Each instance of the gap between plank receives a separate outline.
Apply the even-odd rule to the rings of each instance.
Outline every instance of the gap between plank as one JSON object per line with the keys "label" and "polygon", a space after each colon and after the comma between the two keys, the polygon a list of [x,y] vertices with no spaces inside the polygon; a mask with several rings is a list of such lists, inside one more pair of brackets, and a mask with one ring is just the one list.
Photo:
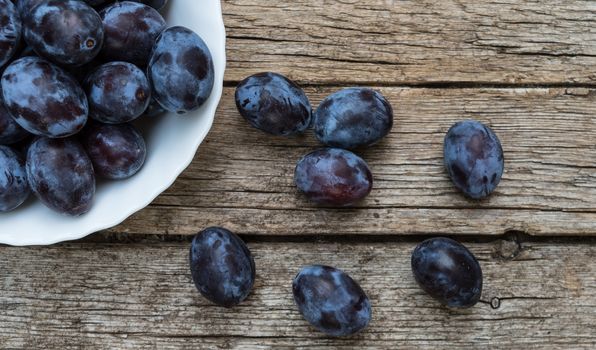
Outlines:
{"label": "gap between plank", "polygon": [[[246,242],[251,243],[345,243],[360,243],[364,244],[371,243],[411,243],[420,242],[428,238],[440,236],[448,237],[461,242],[476,243],[488,243],[502,240],[520,243],[559,243],[596,244],[596,236],[532,236],[520,231],[511,230],[499,235],[402,235],[362,235],[358,234],[330,235],[250,235],[242,234],[238,235]],[[75,243],[146,243],[177,242],[191,242],[193,235],[147,234],[105,233],[100,232],[86,237]]]}
{"label": "gap between plank", "polygon": [[[511,83],[485,82],[461,81],[452,82],[446,81],[422,82],[415,82],[399,81],[394,83],[386,82],[376,82],[372,81],[368,82],[344,81],[339,82],[323,82],[317,83],[303,82],[296,80],[295,82],[303,88],[316,87],[336,87],[353,86],[376,87],[411,88],[430,89],[470,89],[474,88],[479,89],[517,89],[521,88],[534,89],[561,88],[596,88],[596,83]],[[241,82],[234,80],[225,80],[222,87],[235,87]]]}

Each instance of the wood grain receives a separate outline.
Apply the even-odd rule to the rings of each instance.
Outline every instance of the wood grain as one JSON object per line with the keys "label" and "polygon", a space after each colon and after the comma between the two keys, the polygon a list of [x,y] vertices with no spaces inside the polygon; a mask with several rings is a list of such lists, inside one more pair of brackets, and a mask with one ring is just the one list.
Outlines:
{"label": "wood grain", "polygon": [[[230,310],[211,305],[197,293],[191,281],[187,263],[188,243],[102,244],[72,244],[43,248],[0,248],[0,344],[3,349],[128,349],[136,348],[169,349],[189,348],[260,349],[272,347],[299,348],[335,348],[466,349],[593,349],[596,344],[594,317],[596,310],[596,247],[592,245],[525,243],[520,247],[514,242],[497,241],[483,244],[467,244],[481,262],[484,275],[483,302],[465,311],[451,311],[438,305],[417,287],[411,275],[409,260],[414,243],[337,244],[333,243],[250,243],[258,271],[254,291],[245,303]],[[342,268],[358,280],[371,299],[373,306],[373,320],[365,332],[351,338],[334,340],[314,331],[301,317],[293,304],[290,282],[302,265],[324,263]]]}
{"label": "wood grain", "polygon": [[[234,103],[232,88],[226,88],[211,132],[199,150],[197,158],[168,191],[156,199],[153,204],[109,232],[118,233],[192,234],[209,225],[224,225],[239,233],[269,235],[330,234],[502,234],[513,229],[533,235],[596,235],[596,89],[579,88],[525,89],[428,89],[387,87],[381,89],[395,108],[395,125],[390,135],[378,145],[359,153],[370,163],[374,177],[374,188],[370,196],[355,209],[337,209],[317,208],[298,193],[293,184],[293,168],[300,157],[320,146],[311,134],[295,138],[272,137],[252,128],[239,116]],[[444,134],[454,122],[468,118],[476,118],[490,125],[501,139],[506,159],[506,171],[497,191],[487,200],[479,202],[466,200],[452,185],[443,167],[442,146]],[[327,94],[337,89],[333,87],[308,88],[307,92],[315,106]]]}
{"label": "wood grain", "polygon": [[596,2],[581,0],[536,1],[532,0],[450,0],[444,1],[414,0],[323,1],[301,0],[268,1],[264,0],[224,0],[223,8],[228,40],[228,65],[226,78],[236,82],[250,74],[261,71],[279,71],[303,83],[313,84],[362,83],[389,85],[457,82],[511,84],[596,84]]}

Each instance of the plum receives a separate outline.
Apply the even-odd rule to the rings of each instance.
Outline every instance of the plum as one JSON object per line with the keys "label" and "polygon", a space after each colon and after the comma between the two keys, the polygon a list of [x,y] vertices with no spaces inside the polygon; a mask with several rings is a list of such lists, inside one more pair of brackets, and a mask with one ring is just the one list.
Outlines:
{"label": "plum", "polygon": [[305,266],[298,274],[293,281],[292,288],[295,302],[300,312],[306,320],[318,330],[332,336],[346,336],[354,334],[365,328],[370,322],[372,315],[371,305],[369,299],[357,282],[344,272],[336,268],[322,265]]}
{"label": "plum", "polygon": [[370,146],[378,142],[389,133],[393,125],[393,111],[391,105],[380,92],[367,88],[346,88],[331,94],[322,101],[313,115],[313,127],[315,135],[320,142],[328,146],[349,149],[353,149]]}
{"label": "plum", "polygon": [[501,179],[504,169],[504,157],[500,141],[496,135],[490,128],[475,120],[466,120],[453,125],[446,134],[444,141],[444,163],[447,171],[454,185],[467,196],[473,199],[481,199],[487,197],[495,190]]}
{"label": "plum", "polygon": [[143,71],[131,63],[123,62],[110,62],[97,67],[93,72],[89,74],[85,80],[83,85],[88,97],[89,109],[89,116],[98,121],[105,123],[116,124],[129,122],[139,117],[147,108],[150,102],[151,96],[151,87],[148,80]]}
{"label": "plum", "polygon": [[30,193],[26,172],[25,161],[18,152],[7,146],[0,145],[0,212],[5,212],[13,210],[22,204],[28,197]]}
{"label": "plum", "polygon": [[195,286],[203,296],[212,302],[221,306],[230,307],[238,304],[246,299],[252,289],[255,278],[255,265],[250,251],[244,242],[236,235],[225,228],[217,227],[209,227],[197,234],[193,239],[190,250],[190,269]]}
{"label": "plum", "polygon": [[132,176],[138,172],[144,163],[146,155],[146,147],[144,139],[138,130],[132,125],[127,123],[115,125],[93,122],[88,124],[81,134],[81,142],[86,150],[92,162],[96,175],[115,180],[124,179]]}
{"label": "plum", "polygon": [[63,214],[71,216],[79,216],[90,210],[95,192],[95,177],[92,163],[81,144],[73,138],[54,139],[44,138],[38,138],[29,147],[27,154],[26,168],[28,181],[34,194],[49,208]]}
{"label": "plum", "polygon": [[266,72],[249,76],[238,84],[235,93],[235,100],[237,108],[241,115],[254,127],[271,134],[284,136],[298,134],[304,132],[310,125],[312,113],[310,102],[302,89],[293,82],[284,76],[276,73]]}
{"label": "plum", "polygon": [[22,22],[16,7],[10,0],[0,0],[0,23],[2,23],[2,30],[0,30],[0,67],[4,66],[14,56],[18,49],[21,38]]}
{"label": "plum", "polygon": [[438,237],[426,240],[419,244],[414,250],[411,257],[411,266],[415,279],[424,291],[444,305],[455,308],[467,308],[476,304],[480,298],[482,290],[482,273],[481,268],[477,260],[471,252],[461,244],[448,238]]}
{"label": "plum", "polygon": [[5,70],[1,80],[2,94],[6,108],[18,124],[28,131],[36,135],[45,136],[53,138],[66,137],[74,134],[81,130],[87,121],[88,113],[88,103],[84,92],[76,80],[62,69],[39,57],[28,56],[19,59],[11,63]]}
{"label": "plum", "polygon": [[108,61],[123,61],[130,62],[140,67],[145,67],[148,63],[151,51],[157,37],[166,27],[166,23],[163,17],[152,7],[135,2],[127,1],[113,3],[100,11],[105,33],[105,38],[104,45],[101,51],[101,56]]}
{"label": "plum", "polygon": [[298,163],[295,169],[294,180],[298,189],[305,194],[307,198],[316,203],[337,206],[348,206],[356,203],[368,195],[372,189],[373,181],[372,174],[366,162],[361,158],[349,151],[335,148],[323,148],[310,153],[303,157]]}
{"label": "plum", "polygon": [[40,3],[32,8],[28,14],[23,18],[23,31],[26,42],[41,56],[61,65],[67,65],[78,66],[91,61],[99,52],[103,44],[104,36],[103,24],[99,15],[94,9],[82,1],[70,0],[49,0]]}
{"label": "plum", "polygon": [[205,103],[210,95],[214,84],[214,67],[211,54],[206,44],[196,33],[185,27],[175,26],[164,30],[158,37],[153,47],[147,71],[149,79],[153,87],[154,97],[164,109],[181,114],[197,109]]}

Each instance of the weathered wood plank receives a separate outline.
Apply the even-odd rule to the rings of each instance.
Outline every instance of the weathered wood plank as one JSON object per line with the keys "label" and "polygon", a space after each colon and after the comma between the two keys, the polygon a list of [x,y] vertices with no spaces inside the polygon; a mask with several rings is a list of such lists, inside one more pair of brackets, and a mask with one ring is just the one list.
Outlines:
{"label": "weathered wood plank", "polygon": [[[293,187],[293,171],[296,161],[303,155],[320,146],[311,134],[295,138],[272,137],[250,127],[239,115],[234,104],[232,88],[226,88],[213,128],[195,160],[170,189],[148,207],[110,232],[191,234],[205,226],[226,224],[238,232],[246,234],[415,234],[438,233],[463,234],[501,234],[512,229],[535,235],[596,235],[596,89],[434,89],[381,88],[395,108],[395,125],[390,135],[381,144],[359,153],[370,163],[375,179],[373,193],[356,209],[321,209],[307,202]],[[497,190],[488,200],[477,202],[467,200],[455,190],[444,170],[442,160],[443,136],[453,122],[466,118],[476,118],[489,124],[501,139],[505,151],[506,172]],[[311,88],[306,90],[315,104],[336,88]]]}
{"label": "weathered wood plank", "polygon": [[450,0],[444,1],[412,0],[326,1],[298,0],[275,1],[257,0],[224,0],[223,5],[224,18],[228,35],[228,59],[227,80],[238,81],[250,74],[260,71],[276,71],[284,73],[301,82],[334,84],[348,82],[380,84],[408,84],[446,82],[464,82],[517,84],[540,83],[544,84],[575,83],[594,84],[596,79],[596,2],[581,0],[538,1],[498,0]]}
{"label": "weathered wood plank", "polygon": [[[196,292],[190,279],[187,262],[188,243],[104,244],[74,244],[42,248],[0,248],[0,343],[3,349],[118,349],[149,348],[162,349],[197,348],[253,349],[270,347],[303,348],[317,347],[331,349],[345,347],[391,349],[593,349],[596,345],[594,317],[596,313],[596,246],[585,244],[523,243],[520,251],[514,242],[496,241],[489,244],[467,244],[480,260],[485,278],[482,300],[494,304],[482,303],[466,311],[451,311],[439,306],[416,286],[409,267],[409,259],[414,243],[339,244],[335,243],[250,243],[258,270],[255,290],[246,302],[231,310],[212,306]],[[340,267],[357,279],[370,296],[373,306],[373,321],[366,331],[352,338],[333,340],[313,331],[297,312],[291,296],[291,280],[300,267],[312,263],[324,263]]]}

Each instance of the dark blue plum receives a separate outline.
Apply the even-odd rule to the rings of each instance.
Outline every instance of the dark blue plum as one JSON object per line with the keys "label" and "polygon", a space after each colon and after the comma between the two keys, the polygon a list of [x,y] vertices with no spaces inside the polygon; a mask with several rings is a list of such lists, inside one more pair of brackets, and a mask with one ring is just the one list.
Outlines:
{"label": "dark blue plum", "polygon": [[372,314],[370,302],[367,296],[360,286],[348,275],[337,268],[319,265],[311,265],[303,268],[295,278],[292,284],[294,299],[299,311],[308,322],[318,330],[332,336],[346,336],[354,334],[362,330],[369,324]]}
{"label": "dark blue plum", "polygon": [[113,125],[94,122],[88,124],[81,134],[81,141],[89,156],[93,164],[96,175],[111,179],[124,179],[130,177],[138,172],[144,163],[146,155],[146,147],[144,139],[138,130],[130,124],[123,124]]}
{"label": "dark blue plum", "polygon": [[150,6],[158,10],[162,9],[168,2],[168,0],[131,0],[133,1],[145,4]]}
{"label": "dark blue plum", "polygon": [[180,114],[197,109],[204,104],[210,95],[214,84],[214,67],[211,54],[205,42],[195,33],[185,27],[178,26],[165,29],[157,39],[153,48],[148,68],[148,77],[153,87],[154,97],[166,110]]}
{"label": "dark blue plum", "polygon": [[111,62],[100,66],[93,71],[85,80],[84,87],[87,94],[89,105],[89,116],[94,119],[106,123],[117,124],[131,121],[137,118],[145,111],[149,104],[151,97],[151,87],[143,71],[131,63],[123,62]]}
{"label": "dark blue plum", "polygon": [[0,0],[0,22],[1,26],[0,35],[0,67],[5,65],[15,54],[19,46],[21,38],[21,33],[22,23],[16,7],[10,0]]}
{"label": "dark blue plum", "polygon": [[251,253],[246,245],[238,236],[226,229],[219,227],[209,227],[196,235],[192,242],[190,250],[190,269],[195,286],[203,296],[212,302],[221,306],[230,307],[238,304],[246,299],[252,289],[255,278],[255,265]]}
{"label": "dark blue plum", "polygon": [[0,212],[5,212],[13,210],[22,204],[28,198],[30,191],[26,175],[25,162],[21,155],[9,147],[0,145]]}
{"label": "dark blue plum", "polygon": [[33,134],[55,138],[72,135],[81,130],[87,121],[88,111],[87,97],[76,80],[62,69],[41,58],[29,56],[21,58],[10,64],[5,70],[1,80],[3,98],[7,109],[19,125]]}
{"label": "dark blue plum", "polygon": [[6,108],[5,108],[3,100],[0,91],[0,145],[6,145],[13,144],[22,140],[30,134],[26,130],[19,126],[14,120]]}
{"label": "dark blue plum", "polygon": [[166,23],[163,17],[152,7],[135,2],[127,1],[113,3],[100,11],[105,33],[105,39],[101,54],[104,59],[108,61],[125,61],[130,62],[140,67],[144,67],[147,65],[151,51],[157,37],[166,27]]}
{"label": "dark blue plum", "polygon": [[294,180],[298,189],[306,195],[308,199],[316,203],[337,206],[348,206],[356,203],[368,195],[372,189],[373,181],[371,172],[366,162],[361,158],[349,151],[335,148],[323,148],[310,153],[303,157],[298,163],[295,169]]}
{"label": "dark blue plum", "polygon": [[328,146],[349,149],[370,146],[378,142],[389,133],[393,125],[393,111],[391,106],[382,94],[369,88],[346,88],[330,95],[322,101],[313,116],[313,126],[315,135],[319,141]]}
{"label": "dark blue plum", "polygon": [[444,140],[444,161],[446,169],[454,185],[467,196],[473,199],[481,199],[490,195],[500,182],[504,169],[504,160],[503,151],[499,139],[491,129],[478,121],[468,120],[454,124],[447,133]]}
{"label": "dark blue plum", "polygon": [[235,101],[239,112],[253,127],[274,135],[280,135],[284,136],[302,133],[310,126],[312,111],[310,103],[303,90],[293,82],[284,76],[276,73],[266,72],[250,76],[238,84],[235,93]]}
{"label": "dark blue plum", "polygon": [[49,208],[63,214],[71,216],[78,216],[90,211],[95,191],[95,178],[92,163],[81,144],[72,138],[60,139],[38,138],[29,146],[26,165],[28,181],[34,194]]}
{"label": "dark blue plum", "polygon": [[101,18],[97,12],[83,1],[71,0],[49,0],[40,3],[32,8],[30,13],[23,17],[23,26],[25,40],[39,55],[61,65],[69,65],[78,66],[91,61],[99,52],[103,44],[104,33]]}
{"label": "dark blue plum", "polygon": [[461,244],[451,239],[439,237],[426,240],[418,245],[413,251],[411,259],[411,266],[415,279],[424,291],[444,305],[454,308],[467,308],[473,306],[479,301],[482,290],[482,273],[480,265],[472,253]]}

